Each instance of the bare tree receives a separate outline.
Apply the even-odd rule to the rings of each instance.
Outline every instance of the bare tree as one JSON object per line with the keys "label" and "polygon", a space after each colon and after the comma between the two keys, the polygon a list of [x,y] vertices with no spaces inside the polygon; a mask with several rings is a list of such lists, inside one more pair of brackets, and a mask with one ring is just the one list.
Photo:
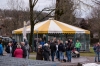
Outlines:
{"label": "bare tree", "polygon": [[93,9],[90,16],[92,17],[89,19],[89,21],[91,28],[90,29],[92,33],[93,33],[97,32],[98,34],[99,42],[100,40],[100,4],[98,7],[94,8]]}
{"label": "bare tree", "polygon": [[31,29],[30,36],[29,45],[31,46],[33,44],[32,40],[34,40],[34,34],[33,36],[34,30],[34,25],[38,22],[34,22],[40,15],[43,11],[51,11],[49,13],[39,20],[40,21],[44,20],[44,19],[50,15],[55,9],[45,8],[41,11],[35,16],[34,15],[34,11],[33,11],[36,4],[37,4],[38,0],[34,0],[33,2],[33,0],[29,0],[30,12],[30,19]]}
{"label": "bare tree", "polygon": [[33,36],[34,30],[34,24],[35,26],[34,21],[36,20],[33,19],[34,15],[33,10],[38,1],[39,0],[36,0],[32,1],[34,0],[29,0],[30,12],[30,19],[31,29],[30,36],[29,45],[31,46],[33,42],[32,42],[34,35]]}
{"label": "bare tree", "polygon": [[24,10],[26,8],[24,6],[25,4],[23,0],[8,0],[7,5],[8,3],[8,7],[12,10]]}
{"label": "bare tree", "polygon": [[[73,24],[75,22],[75,18],[78,16],[79,17],[81,17],[82,13],[85,12],[89,11],[93,6],[89,4],[84,1],[80,0],[56,0],[56,4],[55,15],[55,19],[62,21],[66,23]],[[91,2],[91,0],[90,0],[86,2]],[[88,10],[83,10],[86,9]],[[84,9],[83,7],[84,5]]]}

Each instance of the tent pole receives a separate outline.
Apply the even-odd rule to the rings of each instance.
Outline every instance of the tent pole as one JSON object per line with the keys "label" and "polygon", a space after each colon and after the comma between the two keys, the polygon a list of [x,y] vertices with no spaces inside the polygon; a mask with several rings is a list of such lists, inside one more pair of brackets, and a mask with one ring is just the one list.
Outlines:
{"label": "tent pole", "polygon": [[46,34],[46,44],[48,41],[48,34]]}
{"label": "tent pole", "polygon": [[74,34],[74,41],[73,42],[75,43],[73,43],[75,47],[76,39],[76,34]]}
{"label": "tent pole", "polygon": [[[33,36],[33,39],[32,39],[32,50],[34,50],[34,40],[33,39],[34,39],[34,36]],[[34,34],[33,34],[34,35]]]}
{"label": "tent pole", "polygon": [[90,39],[90,33],[89,36],[89,50],[90,52],[90,47],[91,39],[90,41],[91,37]]}
{"label": "tent pole", "polygon": [[36,47],[40,46],[39,45],[38,40],[38,29],[37,32],[37,38]]}
{"label": "tent pole", "polygon": [[84,34],[84,39],[85,45],[84,43],[85,47],[85,52],[87,50],[86,45],[87,43],[86,38],[86,34]]}
{"label": "tent pole", "polygon": [[62,41],[62,34],[60,34],[61,39]]}

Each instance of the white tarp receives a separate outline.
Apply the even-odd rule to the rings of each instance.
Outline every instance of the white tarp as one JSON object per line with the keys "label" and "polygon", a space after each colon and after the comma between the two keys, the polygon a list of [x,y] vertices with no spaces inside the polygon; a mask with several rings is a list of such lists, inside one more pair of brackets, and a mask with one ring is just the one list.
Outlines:
{"label": "white tarp", "polygon": [[26,22],[24,20],[24,26],[22,34],[23,32],[23,42],[25,38],[26,39],[27,39],[26,36],[27,32],[26,31]]}
{"label": "white tarp", "polygon": [[81,65],[83,66],[100,66],[100,64],[94,63],[87,63],[85,64]]}

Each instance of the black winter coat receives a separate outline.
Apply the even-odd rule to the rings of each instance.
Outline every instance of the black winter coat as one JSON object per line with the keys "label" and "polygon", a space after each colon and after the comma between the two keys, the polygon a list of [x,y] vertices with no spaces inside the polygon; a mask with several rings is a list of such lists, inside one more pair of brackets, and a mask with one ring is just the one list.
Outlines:
{"label": "black winter coat", "polygon": [[43,56],[45,61],[49,61],[50,51],[49,47],[45,46],[43,48]]}
{"label": "black winter coat", "polygon": [[65,43],[65,45],[66,51],[71,51],[72,49],[72,47],[70,43],[66,43],[68,44]]}
{"label": "black winter coat", "polygon": [[21,48],[23,51],[23,58],[26,58],[27,54],[27,52],[25,46],[21,46]]}
{"label": "black winter coat", "polygon": [[17,44],[14,44],[12,47],[12,57],[14,57],[14,51],[16,50],[17,46]]}
{"label": "black winter coat", "polygon": [[55,52],[56,50],[56,44],[55,43],[51,43],[50,45],[51,53]]}
{"label": "black winter coat", "polygon": [[63,52],[65,49],[65,47],[61,42],[58,46],[58,50]]}
{"label": "black winter coat", "polygon": [[43,60],[43,52],[42,48],[38,48],[37,51],[36,60]]}
{"label": "black winter coat", "polygon": [[[12,49],[10,52],[10,46],[7,46],[5,50],[7,53],[12,53]],[[12,48],[12,47],[11,46],[11,48]]]}

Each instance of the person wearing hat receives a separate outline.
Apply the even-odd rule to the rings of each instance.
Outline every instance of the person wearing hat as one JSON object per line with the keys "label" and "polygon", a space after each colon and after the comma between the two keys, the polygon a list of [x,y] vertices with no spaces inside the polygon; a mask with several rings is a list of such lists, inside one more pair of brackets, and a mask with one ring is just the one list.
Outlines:
{"label": "person wearing hat", "polygon": [[42,45],[39,45],[37,51],[36,60],[43,60],[43,52]]}
{"label": "person wearing hat", "polygon": [[50,51],[49,46],[46,42],[46,44],[44,44],[43,51],[43,56],[45,61],[49,61]]}

